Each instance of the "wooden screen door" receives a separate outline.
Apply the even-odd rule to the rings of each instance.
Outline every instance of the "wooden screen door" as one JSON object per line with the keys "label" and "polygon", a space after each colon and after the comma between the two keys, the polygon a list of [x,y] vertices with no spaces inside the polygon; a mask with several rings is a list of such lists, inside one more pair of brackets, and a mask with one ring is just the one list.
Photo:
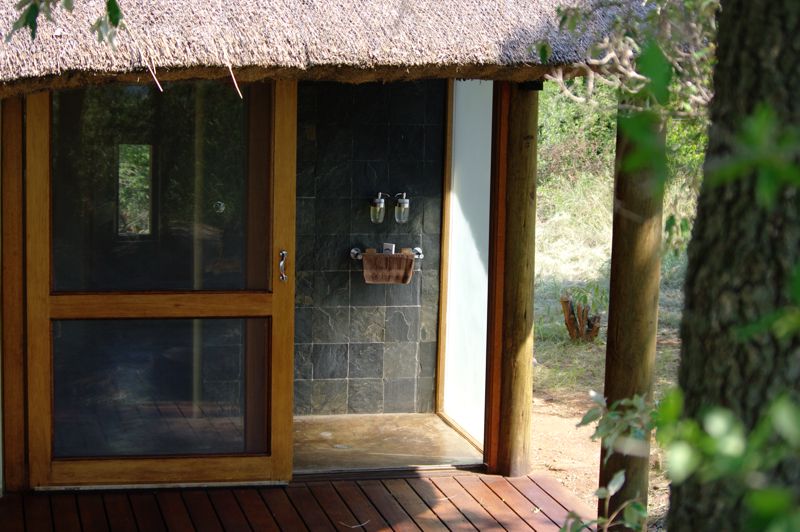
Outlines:
{"label": "wooden screen door", "polygon": [[288,81],[247,86],[242,100],[230,84],[210,82],[172,83],[162,93],[149,86],[117,85],[29,95],[26,105],[26,206],[29,471],[31,486],[57,486],[237,482],[285,480],[291,476],[295,181],[296,84]]}

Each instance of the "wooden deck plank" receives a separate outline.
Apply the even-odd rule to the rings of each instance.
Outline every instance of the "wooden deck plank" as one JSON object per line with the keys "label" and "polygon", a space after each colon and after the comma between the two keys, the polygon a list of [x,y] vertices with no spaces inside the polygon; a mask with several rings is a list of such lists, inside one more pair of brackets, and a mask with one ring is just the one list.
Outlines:
{"label": "wooden deck plank", "polygon": [[538,532],[548,531],[558,531],[560,527],[551,520],[533,503],[526,498],[503,477],[492,477],[486,476],[482,478],[483,482],[519,515],[530,526]]}
{"label": "wooden deck plank", "polygon": [[280,488],[264,488],[260,490],[260,494],[266,503],[280,529],[298,531],[303,530],[307,530],[307,528],[284,491]]}
{"label": "wooden deck plank", "polygon": [[557,525],[560,526],[564,524],[568,512],[555,500],[539,486],[528,477],[514,477],[506,480],[531,502],[540,508],[543,513]]}
{"label": "wooden deck plank", "polygon": [[31,494],[26,494],[23,499],[24,513],[26,529],[31,532],[37,532],[52,531],[52,519],[49,495],[40,493],[33,493]]}
{"label": "wooden deck plank", "polygon": [[25,525],[22,498],[19,494],[12,493],[6,494],[0,499],[0,522],[7,526],[9,530],[24,530]]}
{"label": "wooden deck plank", "polygon": [[470,521],[478,530],[499,530],[503,528],[492,515],[488,512],[452,477],[431,478],[434,483],[458,508]]}
{"label": "wooden deck plank", "polygon": [[157,502],[153,493],[143,492],[131,492],[129,497],[134,516],[138,527],[140,531],[157,532],[165,532],[166,528]]}
{"label": "wooden deck plank", "polygon": [[429,531],[437,531],[446,532],[448,529],[439,519],[436,515],[405,480],[401,479],[385,480],[383,483],[395,499],[422,530]]}
{"label": "wooden deck plank", "polygon": [[191,518],[179,491],[164,491],[156,493],[156,498],[165,521],[167,528],[170,532],[193,532],[194,528],[192,523]]}
{"label": "wooden deck plank", "polygon": [[279,528],[266,505],[256,490],[243,488],[233,490],[234,495],[239,503],[251,527],[256,531],[278,531]]}
{"label": "wooden deck plank", "polygon": [[432,510],[445,525],[452,531],[468,531],[477,530],[471,523],[459,510],[433,483],[429,478],[422,479],[409,479],[408,483],[420,497]]}
{"label": "wooden deck plank", "polygon": [[532,473],[529,477],[563,507],[569,511],[573,511],[579,515],[585,521],[594,520],[597,516],[597,508],[592,508],[576,496],[568,491],[558,480],[545,474],[539,473]]}
{"label": "wooden deck plank", "polygon": [[285,488],[286,493],[296,508],[298,508],[301,517],[310,530],[315,531],[328,531],[333,532],[335,528],[306,485],[294,485]]}
{"label": "wooden deck plank", "polygon": [[81,532],[81,524],[77,504],[74,495],[66,493],[60,493],[51,495],[51,507],[53,515],[54,530],[57,532]]}
{"label": "wooden deck plank", "polygon": [[369,532],[374,531],[387,531],[391,529],[378,511],[369,501],[355,482],[351,481],[335,481],[332,484],[341,497],[346,503],[356,518],[360,527]]}
{"label": "wooden deck plank", "polygon": [[196,530],[200,532],[223,532],[223,529],[219,521],[209,498],[205,491],[197,489],[182,491],[182,497],[190,516]]}
{"label": "wooden deck plank", "polygon": [[336,529],[342,531],[353,530],[358,523],[357,519],[350,511],[346,504],[329,482],[312,482],[307,484],[312,493],[328,516]]}
{"label": "wooden deck plank", "polygon": [[393,530],[404,532],[416,532],[420,530],[411,518],[397,502],[384,485],[379,480],[358,481],[359,485]]}
{"label": "wooden deck plank", "polygon": [[109,526],[101,494],[95,493],[79,493],[77,496],[77,504],[82,526],[84,532],[109,532]]}
{"label": "wooden deck plank", "polygon": [[523,520],[495,493],[484,484],[480,477],[476,476],[460,476],[455,478],[462,487],[490,513],[502,526],[508,530],[527,530],[532,528]]}
{"label": "wooden deck plank", "polygon": [[138,532],[132,510],[127,493],[123,492],[104,493],[103,498],[110,529],[116,532]]}
{"label": "wooden deck plank", "polygon": [[226,532],[230,531],[237,532],[242,531],[249,532],[251,528],[234,495],[229,489],[214,489],[208,491],[208,495],[221,523],[223,528]]}

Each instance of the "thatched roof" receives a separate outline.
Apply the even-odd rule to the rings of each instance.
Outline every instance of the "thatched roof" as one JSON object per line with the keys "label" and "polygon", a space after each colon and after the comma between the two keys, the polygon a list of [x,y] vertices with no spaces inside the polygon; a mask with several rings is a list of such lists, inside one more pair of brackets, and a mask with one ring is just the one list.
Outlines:
{"label": "thatched roof", "polygon": [[[0,43],[0,96],[41,87],[64,87],[114,78],[149,78],[148,63],[159,78],[228,76],[229,66],[240,80],[274,77],[359,81],[446,77],[508,79],[539,79],[548,67],[579,62],[611,20],[609,11],[598,12],[590,32],[579,37],[558,31],[557,5],[589,4],[590,0],[119,0],[127,29],[118,35],[116,49],[97,42],[89,27],[103,12],[104,0],[76,0],[73,13],[57,9],[51,22],[41,17],[39,32],[34,42],[27,31],[19,31],[9,43]],[[18,14],[12,0],[6,0],[0,8],[0,31],[7,33]],[[553,49],[548,65],[540,65],[536,44],[546,40]]]}

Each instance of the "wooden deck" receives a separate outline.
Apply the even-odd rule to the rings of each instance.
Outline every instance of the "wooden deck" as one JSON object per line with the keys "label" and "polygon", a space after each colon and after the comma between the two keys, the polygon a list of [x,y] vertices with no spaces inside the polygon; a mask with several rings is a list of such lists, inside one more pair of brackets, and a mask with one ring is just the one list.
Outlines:
{"label": "wooden deck", "polygon": [[151,489],[120,491],[42,492],[8,495],[0,500],[0,528],[3,532],[22,531],[246,531],[279,530],[297,531],[360,530],[370,531],[387,530],[524,530],[557,531],[571,508],[586,517],[593,513],[554,480],[546,475],[538,474],[517,478],[459,473],[455,475],[435,475],[406,478],[293,482],[285,487],[180,489]]}

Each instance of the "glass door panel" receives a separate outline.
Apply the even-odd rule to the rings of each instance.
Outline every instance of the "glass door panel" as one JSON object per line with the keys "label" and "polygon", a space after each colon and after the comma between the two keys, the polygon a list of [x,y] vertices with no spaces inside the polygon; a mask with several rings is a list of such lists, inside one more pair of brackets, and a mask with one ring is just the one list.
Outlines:
{"label": "glass door panel", "polygon": [[[230,86],[207,82],[169,84],[162,93],[151,87],[114,85],[28,96],[26,128],[29,461],[31,486],[287,480],[291,472],[291,397],[293,322],[294,183],[296,83],[252,84],[242,100]],[[288,261],[278,268],[284,250]]]}

